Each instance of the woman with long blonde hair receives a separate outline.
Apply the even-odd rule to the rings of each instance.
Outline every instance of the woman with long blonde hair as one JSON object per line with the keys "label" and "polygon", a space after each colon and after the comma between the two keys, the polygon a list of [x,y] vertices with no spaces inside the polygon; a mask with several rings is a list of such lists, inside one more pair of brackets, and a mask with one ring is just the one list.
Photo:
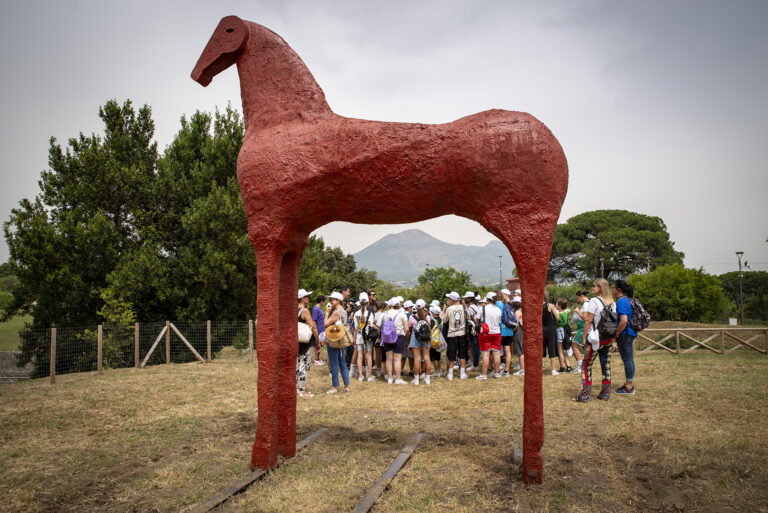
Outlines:
{"label": "woman with long blonde hair", "polygon": [[600,322],[604,308],[609,308],[615,311],[615,305],[608,282],[603,277],[594,281],[592,287],[593,297],[581,308],[581,315],[585,323],[585,344],[588,350],[582,365],[582,378],[583,386],[581,392],[571,400],[575,402],[586,402],[590,400],[592,385],[592,365],[597,355],[599,357],[603,376],[601,390],[598,398],[602,400],[609,400],[611,393],[611,379],[610,360],[614,338],[601,341],[598,333],[597,327]]}

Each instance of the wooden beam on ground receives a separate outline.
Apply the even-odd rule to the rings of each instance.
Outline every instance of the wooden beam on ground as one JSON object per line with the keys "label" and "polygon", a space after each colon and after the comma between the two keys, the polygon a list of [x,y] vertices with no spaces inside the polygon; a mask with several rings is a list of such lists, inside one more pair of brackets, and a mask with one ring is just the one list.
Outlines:
{"label": "wooden beam on ground", "polygon": [[[228,488],[216,496],[199,505],[188,511],[191,513],[206,513],[216,508],[228,500],[235,495],[243,492],[253,483],[268,473],[268,471],[262,470],[257,470],[252,472],[247,476],[236,481],[232,487]],[[300,450],[326,432],[328,428],[321,428],[296,444],[296,451]]]}
{"label": "wooden beam on ground", "polygon": [[157,338],[151,347],[145,358],[141,364],[142,369],[146,364],[151,355],[159,343],[162,339],[163,335],[167,332],[169,326],[164,326]]}
{"label": "wooden beam on ground", "polygon": [[173,323],[169,323],[171,328],[182,341],[193,353],[198,360],[205,362],[205,360],[193,347],[174,325]]}
{"label": "wooden beam on ground", "polygon": [[368,492],[352,511],[352,513],[367,513],[371,508],[376,500],[395,476],[408,460],[413,452],[422,440],[424,435],[423,433],[417,433],[399,453],[393,462],[376,482]]}

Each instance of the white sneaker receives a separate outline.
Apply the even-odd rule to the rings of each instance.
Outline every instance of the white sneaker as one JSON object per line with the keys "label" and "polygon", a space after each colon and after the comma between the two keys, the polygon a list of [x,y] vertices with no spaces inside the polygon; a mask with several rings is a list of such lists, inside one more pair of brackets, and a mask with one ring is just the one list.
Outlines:
{"label": "white sneaker", "polygon": [[422,380],[426,377],[426,373],[425,372],[421,372],[423,373],[420,373],[419,378]]}
{"label": "white sneaker", "polygon": [[517,365],[513,366],[511,370],[516,372],[520,370],[520,367],[518,363]]}
{"label": "white sneaker", "polygon": [[483,374],[479,374],[475,379],[480,381],[485,380],[487,380],[487,376]]}
{"label": "white sneaker", "polygon": [[455,362],[452,368],[454,370],[455,370],[459,369],[459,365],[456,363]]}
{"label": "white sneaker", "polygon": [[502,376],[502,374],[500,373],[496,373],[492,374],[492,377],[495,378],[501,378]]}
{"label": "white sneaker", "polygon": [[349,370],[349,376],[352,377],[356,376],[358,373],[356,368],[353,364]]}
{"label": "white sneaker", "polygon": [[406,385],[407,383],[406,381],[400,378],[399,378],[393,382],[396,384],[399,385]]}
{"label": "white sneaker", "polygon": [[371,376],[367,378],[367,382],[374,382],[376,378],[372,376]]}
{"label": "white sneaker", "polygon": [[465,368],[466,372],[470,372],[476,370],[478,370],[472,365],[470,365]]}
{"label": "white sneaker", "polygon": [[430,385],[430,376],[428,375],[424,377],[424,382],[426,385]]}
{"label": "white sneaker", "polygon": [[360,375],[358,379],[359,382],[363,382],[365,379],[365,377],[361,375]]}
{"label": "white sneaker", "polygon": [[524,370],[519,370],[512,375],[516,376],[524,376],[525,374]]}
{"label": "white sneaker", "polygon": [[453,369],[449,370],[446,376],[447,380],[449,380],[449,381],[453,380],[453,374],[452,370]]}
{"label": "white sneaker", "polygon": [[410,383],[414,385],[419,385],[419,378],[417,375]]}
{"label": "white sneaker", "polygon": [[394,379],[391,377],[390,376],[387,380],[388,384],[390,384],[390,385],[394,383]]}
{"label": "white sneaker", "polygon": [[433,373],[433,376],[437,377],[441,377],[442,375],[442,370],[439,369]]}
{"label": "white sneaker", "polygon": [[468,377],[465,371],[463,369],[460,374],[460,380],[467,379]]}
{"label": "white sneaker", "polygon": [[555,376],[561,374],[556,370],[552,370],[551,373],[552,376]]}

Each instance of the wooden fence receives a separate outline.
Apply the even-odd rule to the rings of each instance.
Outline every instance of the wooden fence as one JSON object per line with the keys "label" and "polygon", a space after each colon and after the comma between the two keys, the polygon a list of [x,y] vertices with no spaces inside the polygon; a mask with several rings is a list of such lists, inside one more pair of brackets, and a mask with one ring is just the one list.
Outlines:
{"label": "wooden fence", "polygon": [[[649,328],[639,333],[635,343],[635,350],[637,354],[641,354],[660,350],[675,354],[684,354],[692,352],[698,349],[705,349],[717,354],[726,355],[743,348],[763,354],[768,354],[768,328]],[[648,343],[647,347],[639,348],[644,343]]]}

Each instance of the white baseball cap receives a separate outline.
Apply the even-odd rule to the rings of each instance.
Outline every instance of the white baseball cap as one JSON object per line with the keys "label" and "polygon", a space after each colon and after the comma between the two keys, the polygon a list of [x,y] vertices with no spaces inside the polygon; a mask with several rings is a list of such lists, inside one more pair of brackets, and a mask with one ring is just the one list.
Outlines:
{"label": "white baseball cap", "polygon": [[387,303],[388,305],[393,307],[397,305],[401,302],[398,297],[392,297]]}
{"label": "white baseball cap", "polygon": [[340,292],[335,291],[330,294],[329,299],[336,299],[340,301],[343,301],[344,299]]}
{"label": "white baseball cap", "polygon": [[522,299],[522,297],[520,296],[516,296],[511,299],[512,304],[513,303],[521,303]]}
{"label": "white baseball cap", "polygon": [[414,304],[412,301],[408,300],[404,302],[403,305],[404,308],[409,308],[413,306]]}
{"label": "white baseball cap", "polygon": [[508,295],[512,295],[511,294],[509,289],[508,289],[505,288],[500,290],[501,293],[510,296]]}
{"label": "white baseball cap", "polygon": [[447,294],[446,293],[446,297],[451,299],[455,301],[459,301],[460,299],[460,297],[458,293],[454,291],[451,292]]}
{"label": "white baseball cap", "polygon": [[486,297],[480,299],[480,303],[486,303],[488,302],[488,298]]}
{"label": "white baseball cap", "polygon": [[367,302],[369,301],[369,297],[367,293],[365,292],[361,292],[359,296],[359,301],[363,301]]}
{"label": "white baseball cap", "polygon": [[515,289],[514,292],[515,295],[521,295],[521,289]]}
{"label": "white baseball cap", "polygon": [[464,298],[474,298],[475,296],[474,292],[470,291],[466,291],[463,297]]}
{"label": "white baseball cap", "polygon": [[399,303],[403,303],[404,302],[404,298],[401,296],[396,296],[395,298]]}
{"label": "white baseball cap", "polygon": [[437,306],[431,306],[430,311],[433,315],[440,315],[441,313],[441,309]]}
{"label": "white baseball cap", "polygon": [[416,303],[415,301],[415,306],[417,306],[419,308],[423,308],[426,306],[426,302],[422,299],[417,299]]}
{"label": "white baseball cap", "polygon": [[495,297],[495,293],[491,292],[488,292],[485,297],[486,300],[493,300]]}
{"label": "white baseball cap", "polygon": [[310,290],[309,292],[302,288],[303,289],[299,289],[298,294],[298,299],[302,299],[303,298],[311,295],[312,293]]}
{"label": "white baseball cap", "polygon": [[432,306],[437,306],[439,309],[440,305],[440,301],[436,299],[435,299],[429,304]]}

